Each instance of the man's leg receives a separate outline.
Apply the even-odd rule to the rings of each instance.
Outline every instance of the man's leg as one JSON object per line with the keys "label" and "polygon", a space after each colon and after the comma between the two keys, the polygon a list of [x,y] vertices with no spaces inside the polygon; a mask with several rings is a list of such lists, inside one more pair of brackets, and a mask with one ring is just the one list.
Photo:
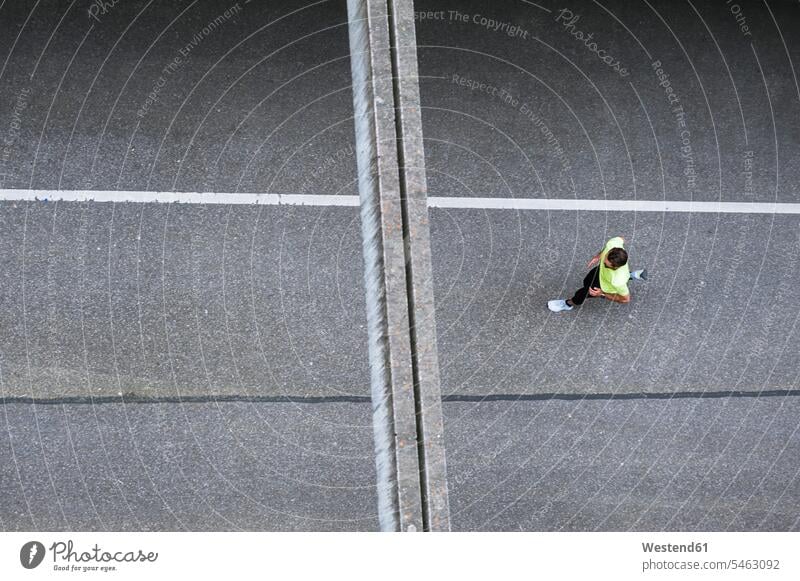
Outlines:
{"label": "man's leg", "polygon": [[599,266],[592,269],[585,277],[583,281],[583,286],[575,292],[574,296],[566,301],[568,306],[581,305],[588,296],[588,292],[591,287],[599,287]]}

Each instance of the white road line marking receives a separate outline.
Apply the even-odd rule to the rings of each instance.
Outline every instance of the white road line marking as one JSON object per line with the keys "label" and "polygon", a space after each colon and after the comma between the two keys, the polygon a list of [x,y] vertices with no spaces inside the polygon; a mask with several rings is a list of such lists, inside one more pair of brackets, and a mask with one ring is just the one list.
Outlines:
{"label": "white road line marking", "polygon": [[11,201],[25,201],[110,202],[153,203],[226,204],[260,205],[327,206],[359,206],[359,196],[347,195],[295,195],[240,193],[163,192],[149,191],[111,191],[89,190],[45,190],[1,189],[0,200]]}
{"label": "white road line marking", "polygon": [[[537,210],[633,212],[671,212],[757,214],[800,214],[800,203],[723,202],[661,200],[603,200],[581,199],[542,199],[475,197],[453,197],[431,196],[428,200],[429,207],[437,208],[466,209]],[[357,195],[326,195],[187,192],[66,190],[0,189],[0,201],[38,201],[161,203],[216,204],[311,206],[334,206],[357,207],[360,203]]]}
{"label": "white road line marking", "polygon": [[709,202],[662,200],[614,200],[493,198],[430,197],[428,207],[454,208],[534,210],[610,211],[653,212],[733,213],[796,214],[800,214],[800,203],[760,203],[738,202]]}

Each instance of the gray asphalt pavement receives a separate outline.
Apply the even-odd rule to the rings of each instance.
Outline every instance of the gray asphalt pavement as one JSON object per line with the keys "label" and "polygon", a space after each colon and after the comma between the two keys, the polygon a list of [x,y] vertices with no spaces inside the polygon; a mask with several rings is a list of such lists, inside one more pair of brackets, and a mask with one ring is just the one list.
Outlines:
{"label": "gray asphalt pavement", "polygon": [[[8,397],[47,398],[91,396],[171,397],[178,396],[369,396],[358,215],[356,208],[302,208],[145,204],[7,204],[0,213],[4,262],[0,266],[5,292],[2,313],[3,393]],[[438,209],[431,212],[438,332],[445,394],[649,393],[781,390],[797,389],[799,312],[791,306],[792,291],[799,286],[797,216],[621,213],[529,212]],[[632,302],[625,306],[594,300],[570,315],[553,316],[545,308],[546,299],[570,295],[580,284],[588,257],[614,232],[635,233],[628,244],[634,266],[648,266],[650,280],[630,283]]]}
{"label": "gray asphalt pavement", "polygon": [[201,403],[3,405],[3,429],[0,439],[4,467],[0,473],[3,495],[0,525],[7,530],[374,530],[378,527],[369,404],[328,403],[306,404],[208,401]]}
{"label": "gray asphalt pavement", "polygon": [[[200,403],[4,404],[0,446],[5,462],[0,477],[3,492],[0,524],[7,530],[375,530],[377,522],[368,402],[281,403],[208,401]],[[797,397],[776,396],[711,399],[531,401],[513,397],[500,401],[449,401],[444,404],[453,529],[462,530],[798,530],[797,487],[799,454]]]}
{"label": "gray asphalt pavement", "polygon": [[731,531],[798,530],[797,481],[800,465],[796,397],[763,398],[640,400],[528,401],[468,402],[447,404],[447,429],[453,521],[458,530],[631,531]]}
{"label": "gray asphalt pavement", "polygon": [[[4,200],[0,207],[0,528],[10,530],[371,530],[377,528],[358,208]],[[434,279],[453,524],[459,530],[799,530],[798,381],[799,215],[560,211],[436,208],[431,210]],[[429,191],[431,196],[800,203],[799,5],[795,2],[739,3],[747,29],[725,3],[505,3],[425,1],[417,27]],[[0,6],[0,189],[32,189],[357,194],[346,13],[343,2],[124,2],[91,16],[89,1],[8,2]],[[568,296],[581,282],[587,261],[608,238],[623,234],[634,267],[648,267],[651,280],[632,283],[629,306],[596,300],[569,314],[550,314],[545,301]],[[605,65],[597,50],[621,65]]]}
{"label": "gray asphalt pavement", "polygon": [[2,208],[4,304],[2,315],[3,382],[6,396],[35,397],[130,395],[148,397],[200,395],[274,395],[317,396],[369,394],[364,304],[357,208],[304,208],[147,204],[41,203]]}
{"label": "gray asphalt pavement", "polygon": [[[562,198],[796,202],[800,193],[797,116],[800,102],[796,68],[800,55],[797,41],[797,2],[738,3],[750,26],[750,35],[743,34],[728,6],[710,2],[688,2],[678,7],[669,2],[585,2],[567,6],[551,3],[458,1],[421,2],[420,11],[429,7],[439,17],[422,20],[417,28],[430,191],[434,195]],[[597,53],[622,63],[626,76],[601,61]],[[510,27],[517,27],[520,34],[509,36]]]}

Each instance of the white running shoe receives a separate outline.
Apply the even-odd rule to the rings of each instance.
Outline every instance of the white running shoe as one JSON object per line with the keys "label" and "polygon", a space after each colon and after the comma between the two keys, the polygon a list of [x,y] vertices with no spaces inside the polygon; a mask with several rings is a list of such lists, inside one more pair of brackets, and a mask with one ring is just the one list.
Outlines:
{"label": "white running shoe", "polygon": [[574,307],[568,305],[565,300],[557,299],[559,300],[552,300],[548,301],[548,307],[552,312],[571,311]]}
{"label": "white running shoe", "polygon": [[647,280],[647,272],[646,268],[641,270],[637,270],[630,273],[631,277],[631,279],[640,280]]}

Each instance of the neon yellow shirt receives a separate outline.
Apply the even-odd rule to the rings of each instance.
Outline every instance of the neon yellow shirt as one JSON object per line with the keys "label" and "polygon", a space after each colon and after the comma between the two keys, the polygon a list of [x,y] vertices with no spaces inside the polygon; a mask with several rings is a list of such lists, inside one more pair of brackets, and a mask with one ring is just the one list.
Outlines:
{"label": "neon yellow shirt", "polygon": [[601,252],[599,277],[601,290],[605,292],[624,296],[629,294],[627,283],[630,278],[630,271],[627,263],[615,270],[613,270],[605,266],[605,258],[608,252],[614,248],[624,248],[623,244],[624,242],[622,237],[615,237],[608,241]]}

